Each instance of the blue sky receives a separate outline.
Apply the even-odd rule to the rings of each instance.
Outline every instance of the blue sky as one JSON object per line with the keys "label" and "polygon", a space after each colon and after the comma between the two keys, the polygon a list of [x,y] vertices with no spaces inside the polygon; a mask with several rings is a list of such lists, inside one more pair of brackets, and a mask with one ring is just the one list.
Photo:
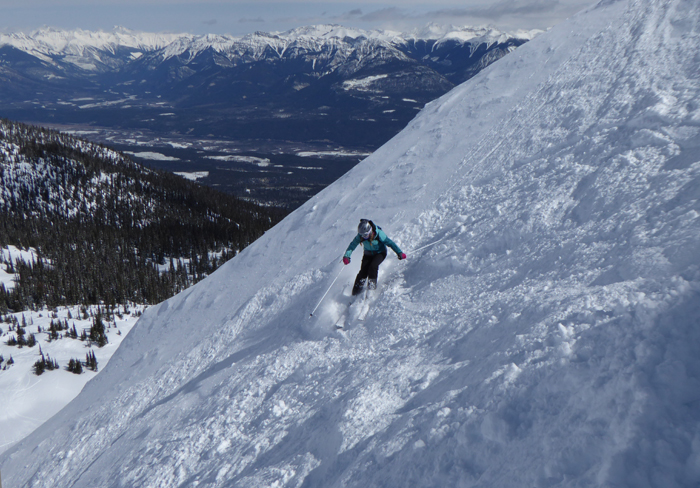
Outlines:
{"label": "blue sky", "polygon": [[336,23],[350,27],[407,30],[433,22],[441,24],[468,25],[489,25],[503,30],[541,28],[548,28],[595,2],[595,0],[503,0],[490,2],[482,0],[445,0],[441,3],[408,0],[379,2],[362,1],[354,2],[303,2],[292,0],[272,2],[140,0],[0,0],[0,31],[31,31],[44,26],[66,29],[110,30],[117,25],[140,31],[155,32],[186,32],[194,34],[208,33],[242,35],[256,31],[282,31],[301,26],[323,23]]}

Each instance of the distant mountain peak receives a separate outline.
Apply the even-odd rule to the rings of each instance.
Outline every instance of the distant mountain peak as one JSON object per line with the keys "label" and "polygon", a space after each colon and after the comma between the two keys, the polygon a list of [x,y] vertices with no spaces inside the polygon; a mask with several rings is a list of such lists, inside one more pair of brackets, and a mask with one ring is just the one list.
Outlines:
{"label": "distant mountain peak", "polygon": [[[513,34],[500,32],[492,28],[431,24],[408,33],[383,30],[367,30],[346,27],[338,24],[318,24],[300,27],[283,32],[267,32],[259,31],[243,36],[234,36],[218,34],[195,35],[183,33],[155,33],[134,31],[122,26],[115,26],[111,31],[74,29],[64,30],[46,26],[27,34],[22,32],[0,34],[0,46],[9,45],[26,52],[48,55],[57,55],[82,53],[86,49],[112,50],[118,47],[126,47],[146,52],[166,48],[172,44],[178,46],[191,45],[213,47],[218,50],[224,50],[228,46],[249,42],[289,43],[302,40],[347,39],[356,39],[363,38],[391,42],[398,42],[417,39],[438,41],[449,39],[467,42],[474,40],[493,40],[511,38],[529,40],[542,31],[517,31]],[[172,48],[169,52],[178,52],[178,48]]]}
{"label": "distant mountain peak", "polygon": [[107,50],[119,47],[127,47],[147,51],[161,48],[186,35],[185,34],[149,33],[137,32],[117,25],[111,32],[100,30],[95,31],[79,29],[69,30],[63,30],[50,27],[44,27],[34,31],[30,34],[20,33],[0,34],[0,46],[9,45],[30,53],[40,53],[46,55],[59,55],[80,53],[87,49],[94,49]]}

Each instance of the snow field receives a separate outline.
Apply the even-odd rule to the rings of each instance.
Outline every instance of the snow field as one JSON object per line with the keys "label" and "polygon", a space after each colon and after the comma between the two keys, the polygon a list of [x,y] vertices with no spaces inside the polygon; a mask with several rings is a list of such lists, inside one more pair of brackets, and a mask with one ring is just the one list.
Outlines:
{"label": "snow field", "polygon": [[148,151],[138,152],[125,151],[125,154],[133,155],[132,156],[149,160],[160,161],[180,161],[180,159],[176,157],[168,156],[160,153]]}
{"label": "snow field", "polygon": [[[700,49],[700,6],[689,0],[627,0],[601,3],[526,44],[423,110],[408,128],[201,283],[146,312],[96,382],[88,383],[78,399],[0,459],[4,477],[14,484],[38,487],[122,486],[351,486],[374,487],[437,486],[613,486],[688,487],[700,484],[700,363],[696,351],[700,340],[700,194],[700,149],[697,143],[700,58],[687,55]],[[333,329],[360,261],[358,250],[312,319],[308,315],[339,272],[339,261],[361,217],[373,218],[407,253],[407,262],[397,262],[391,252],[381,268],[379,289],[365,322],[355,321],[350,309],[344,333]]]}
{"label": "snow field", "polygon": [[[48,331],[51,320],[68,321],[70,327],[75,325],[79,335],[92,325],[92,319],[82,319],[80,307],[60,307],[53,312],[47,309],[11,314],[2,317],[14,316],[20,323],[27,323],[25,338],[34,333],[38,343],[33,347],[8,346],[6,341],[16,335],[7,322],[0,323],[0,353],[4,360],[0,365],[0,391],[4,392],[0,400],[0,453],[26,436],[76,397],[86,383],[98,374],[85,368],[79,376],[65,370],[71,358],[84,362],[87,352],[94,352],[98,362],[98,372],[104,367],[144,310],[143,306],[135,305],[129,308],[131,312],[109,324],[105,322],[109,343],[102,348],[66,336],[66,331],[59,332],[62,338],[49,342]],[[59,362],[60,369],[36,376],[33,371],[33,364],[42,357],[38,348],[47,356]],[[7,364],[11,357],[14,364]]]}
{"label": "snow field", "polygon": [[197,172],[175,172],[173,173],[184,178],[193,181],[197,181],[198,179],[205,178],[209,177],[209,172],[207,171],[201,171]]}

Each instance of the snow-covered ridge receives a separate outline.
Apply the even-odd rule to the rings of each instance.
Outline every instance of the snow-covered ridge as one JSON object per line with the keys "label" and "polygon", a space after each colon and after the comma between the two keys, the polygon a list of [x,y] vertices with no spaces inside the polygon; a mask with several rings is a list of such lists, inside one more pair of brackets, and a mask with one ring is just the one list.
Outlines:
{"label": "snow-covered ridge", "polygon": [[[30,34],[20,33],[0,34],[0,46],[8,45],[34,56],[51,65],[59,59],[86,71],[110,70],[118,68],[130,60],[137,59],[146,52],[165,47],[177,39],[181,39],[183,35],[138,33],[119,27],[110,32],[101,31],[41,29]],[[120,53],[127,50],[128,54]]]}
{"label": "snow-covered ridge", "polygon": [[111,32],[99,31],[43,29],[28,34],[22,33],[0,34],[0,46],[9,45],[49,62],[58,56],[84,69],[93,70],[98,68],[94,60],[105,63],[99,53],[116,54],[120,48],[129,49],[132,60],[146,53],[161,49],[164,60],[188,52],[191,58],[203,50],[212,49],[217,52],[238,55],[248,54],[254,59],[259,59],[269,48],[281,55],[291,45],[316,50],[322,46],[342,44],[349,40],[366,42],[371,44],[382,43],[393,46],[403,45],[410,41],[431,40],[440,43],[450,41],[489,45],[509,39],[529,40],[542,31],[519,31],[513,34],[500,32],[495,29],[430,25],[423,29],[408,33],[389,31],[352,29],[337,25],[317,25],[293,29],[286,32],[270,33],[258,32],[244,36],[172,34],[162,34],[137,32],[118,27]]}
{"label": "snow-covered ridge", "polygon": [[338,25],[326,24],[298,28],[279,33],[269,33],[259,32],[241,37],[207,35],[181,38],[164,50],[164,58],[180,55],[186,51],[192,54],[211,48],[219,52],[235,54],[251,53],[254,59],[260,56],[270,47],[281,56],[288,47],[294,46],[312,51],[322,50],[325,45],[347,45],[347,41],[362,42],[372,45],[383,44],[389,46],[402,46],[412,41],[437,41],[437,45],[451,41],[460,43],[483,44],[491,45],[497,42],[504,42],[509,39],[530,40],[542,31],[537,30],[527,31],[518,31],[513,34],[500,32],[494,29],[432,25],[423,29],[408,33],[402,33],[395,31],[351,29]]}
{"label": "snow-covered ridge", "polygon": [[136,32],[118,26],[112,32],[98,31],[91,31],[79,29],[73,30],[61,30],[50,28],[40,29],[29,34],[19,33],[0,34],[0,46],[9,45],[30,53],[39,53],[47,55],[80,55],[90,48],[108,51],[114,53],[117,48],[124,47],[142,51],[147,51],[161,48],[184,36],[183,34],[161,34]]}
{"label": "snow-covered ridge", "polygon": [[[110,193],[119,176],[116,172],[119,167],[137,168],[144,174],[150,173],[148,169],[139,167],[119,153],[106,147],[54,132],[32,130],[20,125],[0,121],[0,210],[11,211],[21,204],[26,204],[27,196],[31,196],[32,209],[27,211],[24,217],[42,215],[73,219],[79,216],[87,219],[99,206],[98,201]],[[87,183],[75,175],[89,174],[84,168],[84,164],[68,157],[29,157],[20,149],[19,142],[27,144],[29,130],[34,145],[55,145],[78,156],[89,156],[113,165],[113,172],[94,172]],[[125,205],[135,206],[140,205],[153,206],[152,202],[144,202],[142,196],[133,191],[125,191],[113,196]],[[147,217],[142,223],[148,223]]]}
{"label": "snow-covered ridge", "polygon": [[425,27],[409,33],[404,33],[400,36],[404,39],[423,40],[435,40],[439,43],[450,41],[464,43],[468,42],[478,44],[484,43],[488,45],[499,42],[504,42],[508,39],[531,40],[544,31],[535,29],[533,30],[519,30],[508,32],[503,32],[493,28],[485,27],[471,27],[465,26],[461,27],[450,25],[429,24]]}

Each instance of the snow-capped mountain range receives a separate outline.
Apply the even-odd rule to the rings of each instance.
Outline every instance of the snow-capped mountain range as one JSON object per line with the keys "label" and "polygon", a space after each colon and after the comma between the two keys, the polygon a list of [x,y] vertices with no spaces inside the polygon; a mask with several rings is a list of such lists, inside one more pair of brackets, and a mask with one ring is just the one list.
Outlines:
{"label": "snow-capped mountain range", "polygon": [[281,33],[267,33],[259,32],[241,37],[218,35],[163,34],[136,32],[117,26],[112,32],[76,30],[67,31],[48,28],[38,30],[30,34],[20,33],[0,34],[0,46],[11,46],[48,62],[67,62],[86,70],[112,69],[116,66],[104,61],[118,56],[119,51],[129,51],[124,61],[127,62],[144,54],[158,51],[157,56],[163,60],[186,53],[192,58],[210,48],[231,58],[243,57],[243,53],[256,61],[266,57],[271,49],[281,58],[289,47],[295,51],[318,52],[331,44],[339,52],[352,50],[351,44],[359,42],[382,43],[402,49],[410,43],[432,41],[436,47],[446,43],[455,42],[474,46],[506,43],[510,40],[528,41],[542,31],[517,31],[511,34],[503,33],[494,29],[432,25],[410,33],[403,33],[388,31],[371,31],[347,28],[337,25],[318,25],[299,28]]}
{"label": "snow-capped mountain range", "polygon": [[395,32],[355,30],[336,25],[318,25],[280,33],[255,33],[247,36],[143,34],[118,28],[111,32],[41,30],[30,34],[0,34],[0,80],[4,85],[0,98],[0,114],[15,120],[61,124],[89,124],[110,127],[146,128],[155,132],[244,139],[309,140],[309,134],[348,145],[374,149],[404,127],[420,107],[439,96],[536,35],[538,31],[507,34],[487,29],[428,26],[423,31],[405,34]]}
{"label": "snow-capped mountain range", "polygon": [[[700,56],[700,6],[696,0],[605,0],[533,40],[426,107],[406,129],[292,214],[204,281],[144,313],[96,381],[89,382],[73,402],[0,458],[3,481],[9,486],[94,488],[115,486],[366,487],[449,486],[510,488],[603,486],[694,487],[700,484],[700,195]],[[367,318],[360,322],[347,294],[359,262],[358,252],[347,268],[339,262],[360,218],[371,217],[409,256],[404,262],[390,256],[381,266],[379,291],[370,299]],[[346,331],[335,332],[334,321],[345,315]]]}
{"label": "snow-capped mountain range", "polygon": [[73,64],[77,67],[86,70],[113,69],[119,65],[105,60],[116,58],[121,51],[130,50],[130,56],[135,57],[143,53],[162,48],[182,37],[182,35],[166,34],[136,33],[124,28],[117,27],[112,32],[96,31],[74,30],[69,31],[47,28],[35,31],[30,34],[20,33],[0,34],[0,46],[10,46],[50,63],[58,63],[63,62]]}

